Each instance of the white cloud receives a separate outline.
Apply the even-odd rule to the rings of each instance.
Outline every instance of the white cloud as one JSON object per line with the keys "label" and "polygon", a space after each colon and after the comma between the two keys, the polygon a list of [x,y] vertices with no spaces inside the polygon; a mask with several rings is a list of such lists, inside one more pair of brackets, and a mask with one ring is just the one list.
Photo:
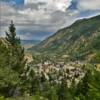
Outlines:
{"label": "white cloud", "polygon": [[[1,10],[1,20],[0,20],[2,23],[3,24],[7,24],[7,26],[11,19],[12,20],[13,20],[15,24],[21,26],[21,25],[29,27],[32,25],[32,26],[37,25],[39,25],[38,29],[41,26],[45,26],[43,25],[47,26],[45,25],[50,26],[57,27],[61,25],[62,26],[61,24],[63,24],[65,17],[69,16],[69,14],[64,11],[64,7],[62,10],[62,4],[66,3],[66,7],[68,7],[70,4],[72,0],[55,0],[53,4],[53,0],[48,0],[48,3],[47,0],[33,0],[34,1],[38,2],[36,3],[38,4],[34,4],[34,2],[31,4],[24,5],[23,7],[19,8],[16,9],[16,8],[12,6],[5,3],[0,2],[2,3],[0,3],[1,5],[0,4]],[[40,1],[43,3],[45,1],[47,2],[45,4],[41,4]],[[57,7],[58,5],[58,8],[55,8],[55,6]],[[52,28],[50,27],[49,27],[50,29]],[[68,2],[65,2],[66,1]]]}
{"label": "white cloud", "polygon": [[48,10],[55,10],[66,11],[66,10],[71,4],[72,0],[25,0],[25,5],[30,4],[34,3],[32,4],[41,3],[39,4],[44,3],[45,4],[45,8],[43,5],[41,8],[41,9],[45,9],[44,8]]}
{"label": "white cloud", "polygon": [[79,10],[100,10],[100,0],[78,0],[78,5],[77,6]]}
{"label": "white cloud", "polygon": [[[79,16],[82,11],[93,10],[93,11],[100,10],[99,8],[100,0],[76,0],[77,2],[77,9],[73,10],[68,9],[72,2],[72,0],[30,0],[30,2],[28,3],[29,0],[27,0],[25,4],[25,5],[17,7],[13,6],[3,2],[0,2],[0,27],[3,27],[1,28],[0,37],[1,35],[2,37],[1,32],[4,36],[3,31],[4,33],[6,28],[12,19],[17,27],[18,32],[20,32],[20,36],[25,39],[28,38],[28,39],[33,37],[36,36],[36,31],[40,31],[42,32],[44,31],[53,33],[57,31],[57,30],[61,28],[69,25],[75,21]],[[31,35],[27,36],[29,35],[27,34],[33,34]],[[25,37],[24,35],[25,33]]]}

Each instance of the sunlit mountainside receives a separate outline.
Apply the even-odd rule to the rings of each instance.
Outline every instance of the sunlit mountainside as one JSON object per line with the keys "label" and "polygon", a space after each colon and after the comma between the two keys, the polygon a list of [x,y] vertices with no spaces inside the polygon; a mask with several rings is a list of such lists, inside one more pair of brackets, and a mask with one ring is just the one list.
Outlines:
{"label": "sunlit mountainside", "polygon": [[[67,55],[73,58],[77,58],[91,60],[91,59],[95,58],[96,53],[99,53],[100,47],[100,15],[92,18],[84,19],[82,19],[75,22],[75,23],[68,27],[61,29],[58,31],[52,36],[48,38],[39,44],[30,48],[31,52],[35,52],[34,51],[41,53],[53,55],[59,55],[61,58],[63,55]],[[91,57],[92,55],[92,58]]]}

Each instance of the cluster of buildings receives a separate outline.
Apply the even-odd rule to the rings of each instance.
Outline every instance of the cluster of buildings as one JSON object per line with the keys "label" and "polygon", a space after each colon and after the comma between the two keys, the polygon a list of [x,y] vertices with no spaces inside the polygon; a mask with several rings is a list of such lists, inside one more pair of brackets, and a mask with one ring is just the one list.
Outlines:
{"label": "cluster of buildings", "polygon": [[62,79],[65,79],[68,84],[69,87],[73,81],[74,80],[77,84],[79,81],[80,80],[84,77],[85,73],[85,72],[82,68],[83,65],[82,64],[77,62],[78,63],[74,62],[71,62],[67,63],[61,62],[57,63],[53,63],[49,61],[45,62],[43,64],[41,63],[37,65],[37,69],[35,69],[35,71],[40,77],[44,77],[44,78],[52,83],[55,83],[53,82],[57,83],[61,83]]}

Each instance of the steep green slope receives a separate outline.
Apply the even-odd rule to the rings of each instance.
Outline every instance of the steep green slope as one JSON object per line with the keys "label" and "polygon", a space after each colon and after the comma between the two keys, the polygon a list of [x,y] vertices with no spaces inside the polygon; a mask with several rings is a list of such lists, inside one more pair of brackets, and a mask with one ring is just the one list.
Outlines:
{"label": "steep green slope", "polygon": [[48,38],[36,46],[31,48],[30,50],[33,52],[35,51],[38,52],[45,54],[56,55],[61,55],[59,56],[65,55],[69,55],[73,57],[81,57],[85,55],[87,55],[96,54],[93,52],[96,52],[100,50],[100,15],[92,18],[86,19],[82,19],[77,21],[73,24],[70,26],[66,28],[64,28],[55,33],[54,35]]}

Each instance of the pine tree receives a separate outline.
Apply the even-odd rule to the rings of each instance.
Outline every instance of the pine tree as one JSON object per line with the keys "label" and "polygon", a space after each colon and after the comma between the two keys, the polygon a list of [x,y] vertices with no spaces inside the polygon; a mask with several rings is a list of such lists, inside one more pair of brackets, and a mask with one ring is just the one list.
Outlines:
{"label": "pine tree", "polygon": [[13,69],[12,71],[10,60],[11,60],[14,58],[10,56],[11,54],[11,48],[8,47],[11,45],[8,45],[8,40],[7,42],[5,38],[1,38],[0,41],[0,95],[2,95],[6,97],[11,96],[13,96],[14,92],[16,89],[17,83],[18,85],[20,81],[19,74],[16,70],[16,73]]}
{"label": "pine tree", "polygon": [[58,100],[73,100],[72,97],[72,96],[67,85],[66,79],[62,79],[62,83],[60,85],[58,92]]}
{"label": "pine tree", "polygon": [[21,45],[20,44],[20,38],[17,38],[16,35],[16,29],[13,23],[13,22],[12,20],[9,28],[9,32],[6,32],[6,39],[11,46]]}
{"label": "pine tree", "polygon": [[91,76],[89,84],[89,90],[88,91],[86,100],[100,100],[100,76],[99,78],[100,74],[100,71],[94,70],[93,74]]}
{"label": "pine tree", "polygon": [[91,74],[90,70],[87,70],[87,71],[83,79],[82,78],[82,82],[81,80],[77,86],[76,93],[75,95],[77,96],[82,100],[88,100],[86,99],[87,95],[87,94],[89,90],[89,83],[91,78]]}
{"label": "pine tree", "polygon": [[49,91],[48,99],[51,100],[58,100],[57,90],[55,90],[57,89],[53,86],[52,85]]}
{"label": "pine tree", "polygon": [[21,45],[20,37],[19,39],[16,35],[16,29],[13,23],[13,22],[12,20],[9,28],[9,30],[10,31],[6,32],[6,40],[8,44],[8,47],[10,51],[9,56],[9,66],[13,68],[12,69],[20,73],[22,73],[24,66],[25,68],[26,61],[24,51],[24,49]]}

